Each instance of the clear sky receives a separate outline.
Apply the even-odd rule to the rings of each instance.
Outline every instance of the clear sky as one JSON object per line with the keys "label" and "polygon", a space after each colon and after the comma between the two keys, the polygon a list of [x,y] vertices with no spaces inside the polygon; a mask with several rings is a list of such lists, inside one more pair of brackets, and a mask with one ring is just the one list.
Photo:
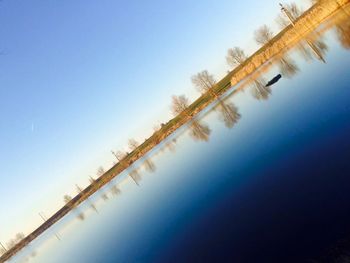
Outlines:
{"label": "clear sky", "polygon": [[[253,30],[265,23],[274,27],[274,20],[279,11],[278,0],[268,1],[249,0],[245,1],[216,0],[192,1],[127,0],[71,1],[34,1],[4,0],[0,2],[0,48],[3,52],[0,58],[0,187],[1,212],[0,223],[0,241],[5,242],[17,232],[27,233],[40,223],[38,212],[43,211],[48,217],[63,204],[63,194],[75,194],[75,182],[86,187],[89,175],[94,176],[99,165],[109,168],[112,163],[111,149],[126,149],[126,140],[132,137],[141,141],[151,134],[153,124],[167,121],[170,117],[169,107],[171,94],[185,94],[193,99],[198,95],[191,86],[190,76],[206,68],[220,78],[229,69],[225,64],[226,49],[233,46],[243,47],[249,55],[258,47],[252,41]],[[304,6],[309,4],[300,0]]]}

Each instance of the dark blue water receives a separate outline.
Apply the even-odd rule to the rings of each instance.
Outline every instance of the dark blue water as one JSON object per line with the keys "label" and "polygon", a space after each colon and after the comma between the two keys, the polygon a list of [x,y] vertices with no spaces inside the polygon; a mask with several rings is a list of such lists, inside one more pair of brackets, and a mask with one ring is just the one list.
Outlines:
{"label": "dark blue water", "polygon": [[[348,111],[347,115],[339,116],[339,119],[330,121],[325,126],[321,126],[300,138],[293,140],[289,144],[258,160],[252,166],[248,165],[238,172],[245,178],[241,182],[223,185],[212,197],[216,199],[216,203],[201,211],[193,221],[177,233],[172,243],[164,250],[157,262],[227,262],[302,262],[314,258],[328,249],[332,245],[344,238],[350,238],[350,204],[350,161],[350,124]],[[226,167],[232,175],[236,172],[233,167]]]}
{"label": "dark blue water", "polygon": [[[272,87],[272,95],[266,101],[258,101],[251,96],[249,88],[243,93],[228,97],[225,103],[235,103],[242,117],[232,129],[226,128],[218,111],[212,111],[199,120],[203,124],[208,124],[211,130],[209,142],[192,140],[187,131],[176,133],[176,152],[155,150],[150,156],[158,168],[153,173],[142,170],[143,177],[138,188],[128,178],[120,184],[121,195],[106,203],[98,202],[98,195],[91,201],[96,201],[100,213],[86,212],[87,217],[83,223],[70,216],[52,230],[60,232],[63,241],[52,244],[50,248],[39,250],[43,243],[48,242],[46,236],[32,245],[40,251],[34,262],[241,262],[327,262],[332,262],[340,254],[349,253],[350,247],[342,247],[350,237],[350,53],[339,45],[333,32],[329,32],[326,39],[329,50],[326,57],[327,65],[319,61],[305,62],[296,52],[289,54],[299,65],[298,73],[291,79],[284,77]],[[269,80],[280,72],[277,65],[262,76]],[[85,205],[80,210],[88,210],[89,206]],[[337,247],[343,250],[334,253]],[[73,225],[67,228],[64,224]]]}

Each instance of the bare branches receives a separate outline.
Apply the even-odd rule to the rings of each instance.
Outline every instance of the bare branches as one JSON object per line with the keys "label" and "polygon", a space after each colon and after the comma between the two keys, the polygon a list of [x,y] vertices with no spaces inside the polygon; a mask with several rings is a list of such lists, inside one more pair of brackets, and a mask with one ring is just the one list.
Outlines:
{"label": "bare branches", "polygon": [[[285,10],[289,13],[290,17],[293,21],[297,19],[303,12],[302,9],[297,6],[296,3],[292,2],[294,3],[286,4],[284,6]],[[279,25],[281,29],[282,29],[289,25],[290,23],[289,19],[285,15],[280,14],[277,18],[276,21]]]}
{"label": "bare branches", "polygon": [[273,37],[273,33],[270,28],[266,25],[264,25],[262,26],[254,32],[254,38],[258,45],[264,45],[270,42]]}
{"label": "bare branches", "polygon": [[76,184],[76,189],[78,194],[80,194],[83,190],[80,186]]}
{"label": "bare branches", "polygon": [[139,143],[134,139],[129,139],[128,141],[128,145],[130,150],[133,151],[139,146]]}
{"label": "bare branches", "polygon": [[99,176],[102,176],[105,172],[105,171],[103,167],[101,165],[97,170],[97,174],[96,172],[97,176],[101,177]]}
{"label": "bare branches", "polygon": [[119,150],[117,152],[111,151],[114,156],[115,156],[118,161],[120,161],[124,159],[127,155],[126,153]]}
{"label": "bare branches", "polygon": [[177,96],[173,95],[172,98],[172,102],[171,109],[174,116],[178,115],[182,113],[188,108],[189,104],[189,100],[183,95]]}
{"label": "bare branches", "polygon": [[67,204],[68,203],[72,200],[72,197],[68,195],[64,195],[64,199],[63,197],[65,203]]}
{"label": "bare branches", "polygon": [[292,2],[293,3],[287,4],[286,3],[285,7],[289,12],[294,20],[298,18],[303,13],[302,9],[298,7],[296,3]]}
{"label": "bare branches", "polygon": [[191,80],[194,86],[203,94],[207,92],[210,92],[210,94],[215,96],[216,98],[216,95],[213,89],[216,83],[216,80],[215,80],[213,75],[211,74],[206,70],[200,72],[193,76],[192,76]]}
{"label": "bare branches", "polygon": [[92,177],[90,175],[89,180],[90,184],[94,184],[96,180]]}
{"label": "bare branches", "polygon": [[236,47],[228,49],[226,59],[227,64],[232,67],[238,66],[239,65],[243,63],[247,58],[247,57],[242,49],[238,47]]}

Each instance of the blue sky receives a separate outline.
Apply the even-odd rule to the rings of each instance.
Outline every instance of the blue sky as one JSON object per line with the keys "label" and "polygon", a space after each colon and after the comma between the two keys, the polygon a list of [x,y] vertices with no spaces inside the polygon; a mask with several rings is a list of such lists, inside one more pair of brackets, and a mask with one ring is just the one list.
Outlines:
{"label": "blue sky", "polygon": [[110,167],[112,162],[111,149],[126,149],[126,139],[133,137],[141,141],[152,133],[152,126],[157,123],[167,121],[170,117],[169,107],[171,95],[184,93],[193,99],[198,95],[191,86],[190,76],[201,70],[207,69],[218,77],[223,76],[228,68],[224,59],[227,48],[238,45],[251,53],[257,48],[252,40],[253,31],[262,24],[272,25],[279,11],[277,1],[160,1],[33,1],[5,0],[0,3],[0,47],[3,51],[0,61],[0,198],[4,215],[0,219],[0,241],[5,241],[20,231],[27,233],[40,223],[37,213],[43,211],[49,216],[62,205],[62,196],[67,193],[74,195],[75,182],[85,187],[89,175],[95,175],[98,166]]}

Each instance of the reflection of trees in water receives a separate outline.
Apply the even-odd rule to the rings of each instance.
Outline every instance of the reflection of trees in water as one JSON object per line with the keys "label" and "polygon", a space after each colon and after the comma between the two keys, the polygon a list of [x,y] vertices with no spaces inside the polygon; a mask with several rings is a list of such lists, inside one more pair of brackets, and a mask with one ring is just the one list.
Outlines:
{"label": "reflection of trees in water", "polygon": [[279,68],[281,73],[284,77],[291,78],[299,71],[299,68],[295,62],[295,61],[290,58],[286,56],[283,57],[278,60],[278,62]]}
{"label": "reflection of trees in water", "polygon": [[302,41],[297,45],[297,49],[306,61],[312,60],[315,56],[322,60],[324,60],[324,58],[328,50],[328,46],[323,39],[319,36],[314,36],[310,38],[308,38],[304,41]]}
{"label": "reflection of trees in water", "polygon": [[209,141],[209,137],[211,132],[211,130],[208,125],[200,123],[200,122],[196,120],[192,120],[190,124],[190,135],[194,140],[201,141]]}
{"label": "reflection of trees in water", "polygon": [[343,47],[346,49],[350,49],[350,18],[349,11],[347,11],[343,8],[344,9],[341,9],[337,22],[335,23],[338,39],[342,46]]}
{"label": "reflection of trees in water", "polygon": [[325,62],[324,58],[328,50],[328,46],[325,41],[323,37],[317,32],[315,32],[305,38],[304,41],[300,41],[297,46],[297,48],[305,59],[306,60],[310,60],[314,58],[315,56],[319,59]]}
{"label": "reflection of trees in water", "polygon": [[110,200],[109,199],[109,198],[107,194],[108,193],[102,193],[102,195],[101,196],[104,201]]}
{"label": "reflection of trees in water", "polygon": [[97,214],[98,212],[98,211],[95,205],[93,204],[95,203],[91,203],[90,206]]}
{"label": "reflection of trees in water", "polygon": [[264,79],[260,78],[258,78],[254,80],[251,86],[251,90],[253,97],[257,99],[258,100],[267,100],[269,97],[271,93],[271,89],[270,87],[266,87],[266,83]]}
{"label": "reflection of trees in water", "polygon": [[[22,259],[23,260],[19,262],[31,262],[31,260],[35,258],[37,255],[37,251],[32,248],[29,248],[31,251],[26,257]],[[1,252],[0,254],[1,256]]]}
{"label": "reflection of trees in water", "polygon": [[80,212],[77,217],[79,220],[84,221],[85,220],[85,216],[83,212]]}
{"label": "reflection of trees in water", "polygon": [[299,42],[296,47],[297,51],[299,51],[299,52],[304,59],[305,61],[309,61],[313,59],[313,57],[312,52],[308,46],[308,44],[303,40]]}
{"label": "reflection of trees in water", "polygon": [[176,143],[176,139],[173,139],[173,140],[166,142],[165,146],[168,150],[169,148],[169,151],[174,152],[176,151],[176,145],[175,147]]}
{"label": "reflection of trees in water", "polygon": [[172,140],[167,141],[164,143],[164,147],[161,148],[160,151],[163,152],[167,149],[171,152],[176,152],[176,139],[174,139]]}
{"label": "reflection of trees in water", "polygon": [[350,23],[348,22],[347,24],[343,25],[339,25],[336,27],[338,38],[343,48],[344,47],[346,49],[350,49]]}
{"label": "reflection of trees in water", "polygon": [[222,119],[225,124],[226,127],[228,128],[232,128],[238,121],[241,117],[241,116],[238,112],[238,108],[232,103],[226,103],[220,100],[219,102],[218,109],[218,110],[220,114],[220,119]]}
{"label": "reflection of trees in water", "polygon": [[149,158],[147,159],[145,159],[144,163],[143,163],[145,167],[146,170],[150,172],[154,172],[156,169],[156,167],[153,161]]}
{"label": "reflection of trees in water", "polygon": [[121,195],[121,190],[119,189],[117,185],[114,184],[111,188],[111,193],[115,196],[119,195],[120,193]]}
{"label": "reflection of trees in water", "polygon": [[317,39],[313,41],[313,44],[320,54],[320,55],[325,56],[325,55],[329,49],[327,44],[325,43],[324,39],[319,36],[318,37]]}
{"label": "reflection of trees in water", "polygon": [[139,173],[137,169],[132,170],[129,174],[130,178],[132,178],[132,179],[135,183],[135,184],[139,186],[139,183],[141,180],[142,179],[140,174]]}
{"label": "reflection of trees in water", "polygon": [[[73,198],[72,197],[68,195],[64,195],[64,202],[65,202],[67,206],[69,206],[77,212],[78,212],[77,218],[83,221],[85,218],[85,216],[83,212],[79,211],[79,209],[77,207],[73,206],[72,207],[70,202],[71,202]],[[77,190],[81,192],[81,188],[77,185],[76,184]]]}

